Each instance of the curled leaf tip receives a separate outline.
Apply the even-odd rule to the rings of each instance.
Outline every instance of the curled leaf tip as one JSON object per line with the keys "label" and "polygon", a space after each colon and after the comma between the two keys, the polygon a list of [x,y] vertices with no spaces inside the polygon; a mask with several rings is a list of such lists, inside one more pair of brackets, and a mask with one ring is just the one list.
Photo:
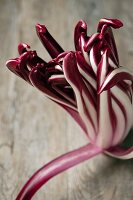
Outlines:
{"label": "curled leaf tip", "polygon": [[116,29],[122,27],[123,25],[123,24],[120,20],[116,19],[103,18],[99,21],[98,28],[98,32],[100,32],[102,27],[103,27],[103,25],[111,26],[112,27]]}

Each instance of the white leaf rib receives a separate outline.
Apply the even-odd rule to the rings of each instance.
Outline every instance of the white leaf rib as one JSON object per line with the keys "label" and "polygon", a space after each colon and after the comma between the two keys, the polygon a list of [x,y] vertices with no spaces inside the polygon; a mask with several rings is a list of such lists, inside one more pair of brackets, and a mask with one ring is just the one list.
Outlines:
{"label": "white leaf rib", "polygon": [[97,115],[96,108],[94,108],[94,107],[91,103],[86,95],[87,94],[83,91],[82,90],[82,94],[85,104],[86,108],[88,111],[88,113],[92,114],[90,116],[92,120],[94,128],[95,128],[95,132],[97,133],[97,128],[98,130],[97,123],[98,125],[97,119]]}
{"label": "white leaf rib", "polygon": [[79,72],[80,72],[82,76],[86,79],[93,88],[95,90],[97,90],[97,86],[96,81],[90,74],[85,72],[86,71],[82,69],[84,68],[82,68],[78,65]]}
{"label": "white leaf rib", "polygon": [[81,36],[80,38],[81,42],[81,46],[82,52],[86,62],[90,65],[90,63],[89,56],[87,52],[86,53],[84,49],[85,43],[85,41],[82,35]]}
{"label": "white leaf rib", "polygon": [[111,95],[107,93],[110,91],[106,91],[101,94],[100,93],[99,102],[100,100],[99,107],[99,125],[97,141],[97,145],[103,148],[106,148],[110,146],[112,142],[113,134],[113,128],[112,124],[110,110],[111,110],[110,106],[111,107],[110,103],[108,97],[109,99],[108,94],[109,96]]}
{"label": "white leaf rib", "polygon": [[[81,97],[82,95],[78,88],[71,82],[69,81],[71,80],[68,80],[73,89],[75,93],[77,104],[77,109],[82,119],[85,123],[87,130],[87,131],[89,134],[89,138],[92,140],[94,140],[95,136],[95,131],[93,125],[87,115],[85,108],[86,106],[84,102],[83,101],[82,97]],[[90,114],[90,111],[89,112]]]}
{"label": "white leaf rib", "polygon": [[[63,68],[65,77],[68,82],[71,86],[75,94],[76,98],[77,105],[77,109],[81,117],[85,124],[87,129],[88,135],[91,141],[94,140],[95,136],[96,136],[95,131],[94,125],[92,120],[90,110],[89,111],[86,107],[85,101],[84,103],[83,93],[85,93],[87,92],[87,97],[89,102],[94,108],[95,110],[92,99],[89,92],[88,91],[81,77],[81,80],[77,80],[76,79],[78,78],[78,74],[74,76],[73,77],[71,73],[74,71],[72,70],[78,70],[78,67],[73,65],[76,65],[76,63],[72,63],[75,61],[73,59],[71,62],[71,53],[69,56],[68,54],[65,60],[64,59]],[[78,71],[77,72],[80,76],[80,72]],[[72,68],[72,67],[76,67],[76,69]],[[80,84],[82,85],[81,87]],[[81,81],[81,83],[79,82]]]}
{"label": "white leaf rib", "polygon": [[118,144],[122,141],[125,130],[126,123],[125,120],[124,113],[123,113],[121,108],[113,97],[112,98],[112,108],[114,112],[116,120],[116,126],[113,134],[113,138],[112,145],[114,146]]}
{"label": "white leaf rib", "polygon": [[126,125],[124,135],[122,136],[122,140],[124,140],[124,139],[127,135],[132,125],[133,113],[132,105],[130,100],[124,91],[123,91],[116,86],[112,88],[111,91],[114,96],[118,99],[118,102],[119,100],[125,110],[126,114]]}
{"label": "white leaf rib", "polygon": [[90,62],[93,70],[96,75],[97,73],[97,69],[98,67],[95,61],[94,56],[95,56],[94,53],[94,47],[92,47],[90,51]]}
{"label": "white leaf rib", "polygon": [[[104,91],[98,96],[99,98],[99,127],[98,132],[97,145],[102,147],[105,148],[110,147],[108,146],[112,145],[113,132],[112,115],[112,107],[111,96],[110,91]],[[99,75],[99,85],[101,85],[105,79],[107,72],[108,67],[107,54],[107,50],[103,53],[101,63],[100,62],[98,68],[99,66],[100,71],[98,75]]]}
{"label": "white leaf rib", "polygon": [[[103,91],[106,86],[109,85],[113,78],[114,79],[116,76],[117,75],[121,75],[121,73],[125,73],[125,75],[128,75],[132,78],[129,80],[133,81],[133,72],[132,72],[128,70],[123,67],[119,67],[121,68],[118,68],[112,71],[106,78],[101,88],[100,87],[100,92]],[[127,78],[121,78],[121,82],[123,80],[127,80]]]}

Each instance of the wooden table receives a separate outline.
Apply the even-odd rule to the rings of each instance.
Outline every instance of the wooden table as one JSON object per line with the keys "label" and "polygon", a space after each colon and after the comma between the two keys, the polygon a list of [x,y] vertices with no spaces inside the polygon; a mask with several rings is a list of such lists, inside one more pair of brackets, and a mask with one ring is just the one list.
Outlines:
{"label": "wooden table", "polygon": [[[73,33],[74,27],[78,20],[82,18],[88,23],[88,33],[91,34],[96,31],[96,26],[100,18],[105,17],[120,18],[124,23],[124,28],[115,32],[116,39],[120,56],[120,61],[121,65],[126,66],[133,69],[133,11],[132,13],[133,4],[133,0],[114,0],[110,1],[104,0],[48,0],[23,0],[19,1],[15,0],[0,0],[0,64],[1,68],[0,73],[0,200],[13,200],[21,187],[32,174],[45,163],[60,155],[86,143],[86,138],[80,129],[66,113],[66,112],[46,98],[42,94],[8,71],[5,66],[5,61],[10,58],[17,56],[17,44],[20,42],[25,42],[31,45],[32,49],[37,49],[39,55],[49,61],[49,57],[43,48],[36,34],[34,25],[39,22],[46,25],[54,36],[66,50],[74,50],[73,39]],[[133,200],[133,160],[123,161],[112,159],[103,155],[100,155],[71,169],[55,178],[42,188],[34,198],[38,200],[124,200]]]}

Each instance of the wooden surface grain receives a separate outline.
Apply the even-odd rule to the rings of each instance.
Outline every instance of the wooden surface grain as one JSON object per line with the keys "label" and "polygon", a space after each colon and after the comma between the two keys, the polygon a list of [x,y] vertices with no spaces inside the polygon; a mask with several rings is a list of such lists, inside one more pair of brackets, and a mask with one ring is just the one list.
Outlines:
{"label": "wooden surface grain", "polygon": [[[62,154],[86,143],[86,138],[80,129],[66,113],[62,109],[46,98],[42,94],[8,71],[5,66],[5,61],[10,58],[17,56],[17,44],[20,42],[25,42],[31,45],[32,49],[36,49],[39,55],[49,61],[49,57],[43,48],[36,34],[34,26],[38,22],[45,24],[53,35],[60,43],[66,51],[74,49],[73,40],[73,33],[74,27],[78,20],[82,18],[87,21],[89,34],[94,32],[99,19],[105,17],[120,18],[124,23],[124,28],[115,32],[120,58],[120,64],[133,69],[133,11],[132,13],[133,4],[133,0],[114,0],[110,1],[104,0],[48,0],[23,0],[19,1],[15,0],[0,0],[0,93],[0,200],[11,200],[15,199],[16,195],[22,186],[33,173],[45,163]],[[73,168],[55,178],[39,191],[34,198],[38,200],[124,200],[133,200],[133,160],[123,161],[112,159],[103,155],[100,155]]]}

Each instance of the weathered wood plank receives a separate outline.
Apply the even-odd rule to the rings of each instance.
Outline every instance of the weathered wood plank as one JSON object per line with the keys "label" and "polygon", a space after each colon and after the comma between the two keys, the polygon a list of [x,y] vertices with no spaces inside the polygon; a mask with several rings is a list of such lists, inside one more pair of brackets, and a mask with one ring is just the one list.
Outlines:
{"label": "weathered wood plank", "polygon": [[[126,26],[115,34],[120,53],[121,63],[125,66],[132,68],[133,44],[133,16],[132,12],[133,2],[129,0],[114,0],[110,1],[102,0],[72,0],[52,0],[48,1],[42,0],[23,0],[19,1],[15,0],[0,0],[0,42],[1,46],[0,51],[0,62],[1,66],[0,75],[0,167],[0,200],[15,199],[16,194],[27,179],[33,172],[44,164],[57,156],[82,145],[86,143],[86,138],[78,127],[64,111],[52,102],[47,99],[40,93],[16,77],[4,68],[6,60],[10,57],[17,55],[17,44],[21,41],[31,44],[32,49],[37,49],[39,55],[48,60],[49,56],[45,52],[35,33],[34,25],[38,22],[45,23],[53,35],[66,50],[74,49],[73,42],[73,32],[76,22],[81,18],[87,21],[88,25],[88,32],[93,33],[100,18],[104,17],[121,18],[124,22]],[[133,172],[132,168],[133,164],[133,160],[129,161],[118,161],[101,155],[74,168],[60,175],[51,181],[43,188],[39,192],[34,199],[42,200],[47,199],[51,200],[55,199],[66,200],[113,200],[133,200]]]}

